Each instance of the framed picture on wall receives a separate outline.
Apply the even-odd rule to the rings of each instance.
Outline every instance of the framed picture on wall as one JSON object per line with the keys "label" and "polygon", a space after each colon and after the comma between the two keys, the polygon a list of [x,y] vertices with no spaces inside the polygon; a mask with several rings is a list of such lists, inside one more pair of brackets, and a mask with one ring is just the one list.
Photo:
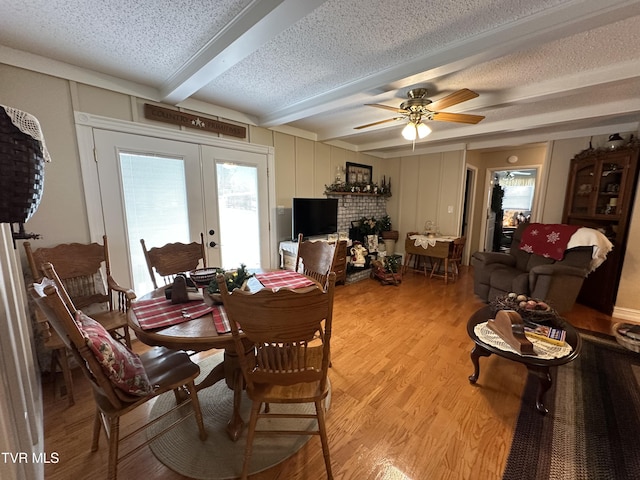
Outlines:
{"label": "framed picture on wall", "polygon": [[363,183],[367,184],[371,183],[372,179],[372,166],[346,162],[346,181],[349,183]]}

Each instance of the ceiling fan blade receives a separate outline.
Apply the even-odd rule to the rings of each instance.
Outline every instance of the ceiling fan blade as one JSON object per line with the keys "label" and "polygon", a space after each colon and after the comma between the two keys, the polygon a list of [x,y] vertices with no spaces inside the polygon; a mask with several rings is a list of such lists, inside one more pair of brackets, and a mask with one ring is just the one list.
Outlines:
{"label": "ceiling fan blade", "polygon": [[398,113],[407,113],[407,110],[402,109],[395,107],[385,105],[381,104],[365,104],[365,106],[371,106],[388,110]]}
{"label": "ceiling fan blade", "polygon": [[429,110],[436,111],[441,110],[460,103],[470,100],[479,96],[479,94],[468,89],[464,88],[433,102],[428,106]]}
{"label": "ceiling fan blade", "polygon": [[403,118],[401,117],[395,117],[397,118],[393,118],[379,121],[359,126],[353,128],[356,129],[362,129],[366,128],[385,123],[397,120]]}
{"label": "ceiling fan blade", "polygon": [[433,116],[432,120],[472,124],[476,124],[485,118],[484,116],[475,115],[467,114],[451,113],[443,112],[435,112]]}

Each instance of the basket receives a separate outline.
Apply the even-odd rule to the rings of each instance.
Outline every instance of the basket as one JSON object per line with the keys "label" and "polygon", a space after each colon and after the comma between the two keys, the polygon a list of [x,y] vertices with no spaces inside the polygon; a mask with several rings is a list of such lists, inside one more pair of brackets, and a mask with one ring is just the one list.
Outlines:
{"label": "basket", "polygon": [[212,268],[205,268],[193,270],[189,272],[189,277],[197,284],[204,285],[208,285],[211,281],[215,279],[218,273],[222,273],[220,269],[214,267]]}
{"label": "basket", "polygon": [[31,218],[37,209],[41,200],[44,186],[44,161],[42,149],[40,142],[19,130],[13,123],[2,107],[0,110],[0,223],[24,223]]}
{"label": "basket", "polygon": [[624,347],[628,349],[637,353],[640,353],[640,341],[631,338],[623,334],[618,331],[620,328],[630,326],[630,324],[617,323],[612,326],[612,331],[617,342]]}
{"label": "basket", "polygon": [[[494,315],[500,310],[515,310],[522,318],[525,321],[536,323],[542,323],[556,320],[560,318],[558,312],[550,307],[545,310],[540,310],[521,308],[519,305],[520,302],[513,298],[507,296],[497,297],[490,303]],[[527,297],[527,300],[532,300],[539,302],[539,300]]]}

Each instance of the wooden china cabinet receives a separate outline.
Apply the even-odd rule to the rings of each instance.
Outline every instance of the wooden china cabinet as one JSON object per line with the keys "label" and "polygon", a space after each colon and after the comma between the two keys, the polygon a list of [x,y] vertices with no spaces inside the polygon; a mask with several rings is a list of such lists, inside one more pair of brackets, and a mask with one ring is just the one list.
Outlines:
{"label": "wooden china cabinet", "polygon": [[588,227],[598,229],[606,235],[614,246],[604,263],[586,278],[578,298],[578,302],[610,315],[613,311],[626,248],[629,223],[633,205],[638,177],[639,142],[634,142],[614,150],[598,149],[588,149],[572,158],[563,217],[563,223]]}

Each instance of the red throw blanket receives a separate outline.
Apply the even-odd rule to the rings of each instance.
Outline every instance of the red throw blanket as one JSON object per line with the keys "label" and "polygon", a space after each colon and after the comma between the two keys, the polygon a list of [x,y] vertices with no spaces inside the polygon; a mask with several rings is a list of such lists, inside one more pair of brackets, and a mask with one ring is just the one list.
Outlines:
{"label": "red throw blanket", "polygon": [[561,224],[550,224],[532,223],[526,227],[523,232],[520,244],[520,249],[527,252],[558,260],[562,260],[568,243],[572,236],[581,226]]}

